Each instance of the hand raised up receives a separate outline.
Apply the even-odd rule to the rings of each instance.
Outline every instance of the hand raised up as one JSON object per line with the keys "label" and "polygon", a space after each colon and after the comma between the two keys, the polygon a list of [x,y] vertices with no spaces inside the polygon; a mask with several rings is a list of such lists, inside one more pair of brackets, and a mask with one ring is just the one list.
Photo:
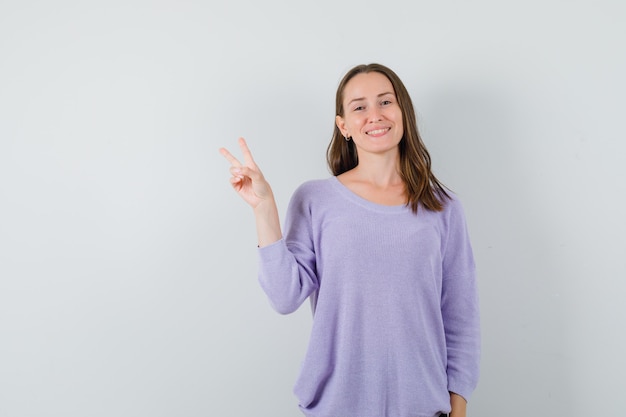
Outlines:
{"label": "hand raised up", "polygon": [[248,147],[244,138],[239,138],[239,145],[243,154],[244,165],[225,148],[220,148],[220,152],[231,164],[230,172],[232,176],[230,180],[233,187],[242,198],[255,210],[263,201],[270,201],[274,203],[273,193],[269,184],[256,164]]}
{"label": "hand raised up", "polygon": [[255,215],[259,247],[263,247],[279,240],[282,236],[277,208],[271,188],[256,164],[248,147],[244,139],[240,137],[239,145],[243,153],[244,161],[245,165],[240,163],[229,151],[224,148],[219,149],[221,153],[231,164],[230,171],[232,175],[230,181],[233,187],[238,193],[254,210]]}

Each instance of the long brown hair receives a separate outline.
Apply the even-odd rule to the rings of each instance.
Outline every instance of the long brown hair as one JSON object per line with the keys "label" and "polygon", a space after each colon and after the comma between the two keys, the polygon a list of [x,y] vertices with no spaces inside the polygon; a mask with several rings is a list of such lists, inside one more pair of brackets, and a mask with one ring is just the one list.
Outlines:
{"label": "long brown hair", "polygon": [[[411,99],[406,88],[398,76],[390,69],[380,64],[373,63],[366,65],[359,65],[349,70],[339,84],[336,94],[336,114],[344,118],[343,99],[346,84],[355,76],[362,73],[379,72],[388,78],[392,85],[401,110],[404,129],[404,134],[398,146],[400,158],[399,168],[401,177],[405,185],[408,198],[407,203],[416,214],[420,204],[430,211],[440,211],[444,209],[445,200],[450,198],[445,186],[433,175],[431,168],[431,158],[418,132],[416,116]],[[332,174],[336,176],[350,170],[358,165],[358,159],[357,150],[353,141],[346,141],[335,123],[332,139],[327,149],[327,161]]]}

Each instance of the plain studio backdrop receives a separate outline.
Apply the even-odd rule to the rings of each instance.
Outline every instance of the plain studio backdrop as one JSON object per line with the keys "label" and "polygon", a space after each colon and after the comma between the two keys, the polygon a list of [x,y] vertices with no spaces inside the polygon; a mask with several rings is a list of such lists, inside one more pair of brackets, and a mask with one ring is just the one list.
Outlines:
{"label": "plain studio backdrop", "polygon": [[55,416],[233,416],[288,417],[300,415],[292,389],[308,340],[312,314],[307,302],[292,316],[273,312],[257,282],[256,240],[252,212],[230,188],[227,162],[217,152],[221,145],[240,155],[235,139],[245,136],[261,168],[274,188],[282,217],[293,190],[305,180],[328,177],[324,153],[334,125],[334,92],[343,73],[358,63],[380,62],[394,69],[407,85],[418,113],[418,123],[433,160],[434,171],[464,202],[478,266],[483,338],[481,382],[469,404],[469,416],[570,416],[619,415],[626,407],[624,376],[626,369],[626,221],[626,128],[626,4],[621,0],[311,2],[297,1],[0,1],[0,417]]}

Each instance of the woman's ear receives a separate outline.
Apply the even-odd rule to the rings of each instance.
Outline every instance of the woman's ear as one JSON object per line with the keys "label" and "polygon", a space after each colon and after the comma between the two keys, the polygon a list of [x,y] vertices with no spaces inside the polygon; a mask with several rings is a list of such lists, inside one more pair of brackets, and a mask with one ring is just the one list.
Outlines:
{"label": "woman's ear", "polygon": [[345,122],[344,118],[339,115],[337,115],[336,118],[336,124],[339,129],[344,137],[348,137],[349,136],[345,126]]}

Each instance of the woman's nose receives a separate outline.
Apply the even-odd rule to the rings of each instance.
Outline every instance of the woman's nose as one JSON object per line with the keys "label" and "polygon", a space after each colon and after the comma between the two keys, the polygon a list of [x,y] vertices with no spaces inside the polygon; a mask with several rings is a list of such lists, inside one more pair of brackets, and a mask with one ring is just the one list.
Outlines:
{"label": "woman's nose", "polygon": [[382,118],[382,116],[380,110],[376,108],[372,109],[371,109],[368,115],[368,122],[371,123],[380,121]]}

